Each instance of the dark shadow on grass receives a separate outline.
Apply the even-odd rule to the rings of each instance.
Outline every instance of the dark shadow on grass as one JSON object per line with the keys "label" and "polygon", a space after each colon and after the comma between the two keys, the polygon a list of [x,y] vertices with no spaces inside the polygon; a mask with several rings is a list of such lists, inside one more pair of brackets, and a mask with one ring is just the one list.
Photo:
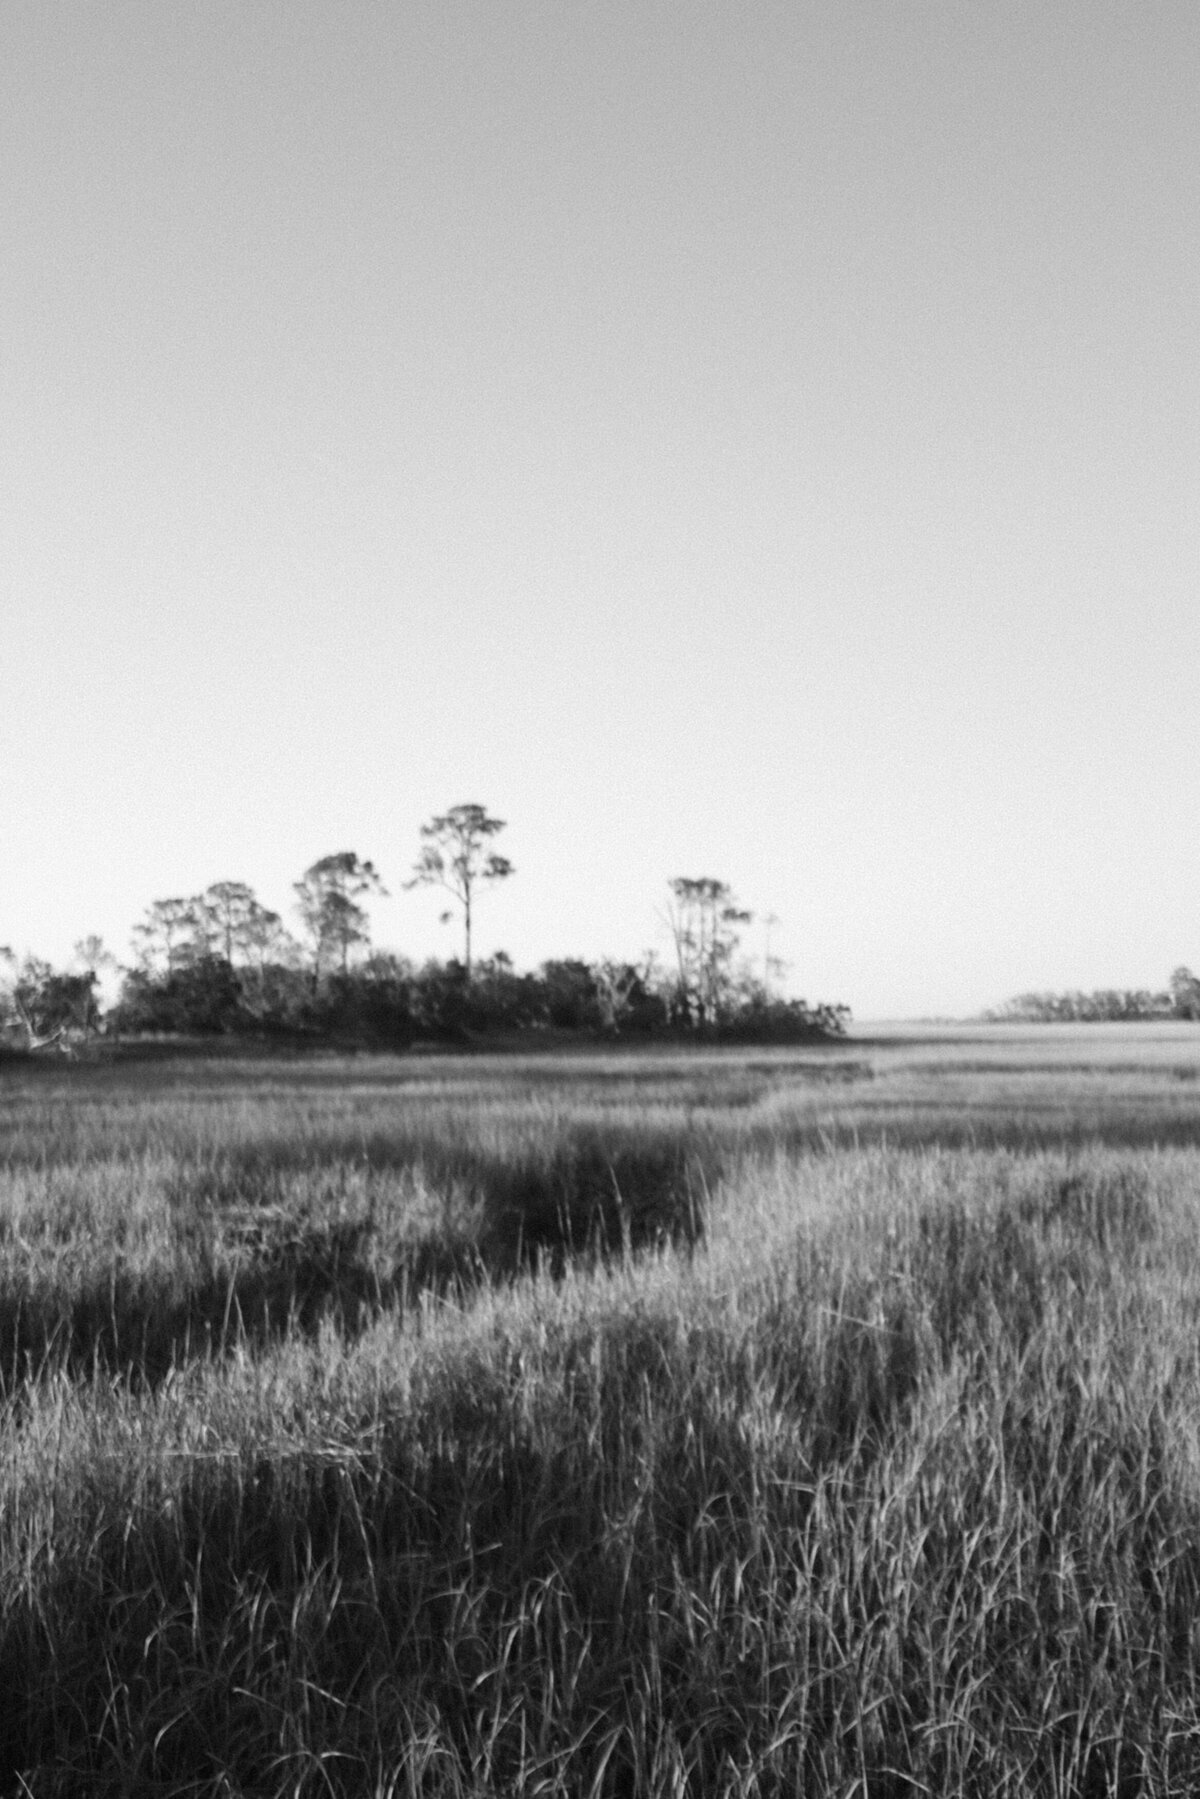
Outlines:
{"label": "dark shadow on grass", "polygon": [[257,1350],[292,1333],[312,1336],[327,1319],[353,1336],[383,1309],[411,1302],[421,1291],[464,1291],[479,1283],[483,1270],[474,1244],[426,1239],[417,1242],[390,1268],[380,1272],[368,1255],[371,1227],[354,1224],[307,1230],[260,1257],[209,1271],[189,1285],[117,1272],[104,1284],[92,1284],[67,1296],[50,1293],[0,1293],[0,1340],[4,1347],[0,1393],[12,1392],[44,1370],[63,1370],[76,1379],[117,1376],[136,1389],[158,1385],[170,1371],[193,1360],[219,1358],[237,1349]]}
{"label": "dark shadow on grass", "polygon": [[566,1137],[547,1153],[501,1157],[466,1149],[452,1159],[453,1179],[482,1198],[471,1233],[445,1231],[387,1243],[374,1216],[295,1219],[281,1203],[278,1178],[247,1207],[257,1182],[246,1171],[221,1183],[204,1174],[196,1190],[170,1196],[184,1233],[195,1235],[197,1215],[203,1217],[206,1240],[191,1249],[192,1268],[142,1272],[100,1263],[81,1284],[57,1286],[49,1276],[23,1283],[16,1269],[0,1287],[0,1393],[11,1393],[44,1370],[63,1370],[78,1379],[116,1376],[137,1388],[159,1384],[174,1367],[244,1349],[257,1350],[292,1333],[311,1336],[327,1321],[353,1337],[384,1311],[408,1308],[429,1293],[464,1299],[481,1286],[513,1279],[536,1268],[559,1278],[568,1268],[672,1244],[694,1246],[703,1236],[706,1193],[719,1171],[716,1155],[685,1151],[682,1142],[654,1137],[614,1143],[597,1134]]}
{"label": "dark shadow on grass", "polygon": [[[1114,1111],[1092,1116],[1053,1114],[1038,1116],[1031,1105],[1022,1116],[1005,1116],[1003,1104],[990,1111],[973,1103],[950,1113],[943,1098],[920,1107],[917,1102],[901,1101],[893,1113],[867,1102],[859,1112],[774,1126],[764,1133],[764,1143],[783,1153],[811,1153],[875,1147],[896,1150],[940,1149],[978,1151],[1006,1150],[1027,1153],[1046,1151],[1079,1151],[1092,1147],[1138,1150],[1200,1147],[1200,1112],[1189,1116],[1158,1114],[1120,1116]],[[756,1147],[753,1129],[747,1136],[747,1147]]]}
{"label": "dark shadow on grass", "polygon": [[487,1264],[507,1272],[537,1265],[557,1273],[579,1256],[603,1258],[677,1243],[693,1248],[703,1236],[705,1196],[720,1171],[716,1149],[700,1150],[669,1138],[614,1143],[599,1135],[577,1135],[549,1159],[505,1162],[487,1171],[487,1225],[482,1248]]}

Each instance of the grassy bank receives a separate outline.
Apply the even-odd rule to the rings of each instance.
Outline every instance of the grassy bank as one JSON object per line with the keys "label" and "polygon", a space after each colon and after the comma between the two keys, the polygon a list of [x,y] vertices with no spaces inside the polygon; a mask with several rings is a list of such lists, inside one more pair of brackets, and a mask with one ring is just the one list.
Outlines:
{"label": "grassy bank", "polygon": [[364,1065],[110,1071],[10,1081],[0,1091],[0,1433],[0,1779],[12,1793],[405,1794],[1187,1794],[1200,1782],[1200,1148],[1200,1087],[1178,1075],[1192,1049],[1173,1040],[1159,1056],[1063,1060],[907,1046],[797,1055]]}

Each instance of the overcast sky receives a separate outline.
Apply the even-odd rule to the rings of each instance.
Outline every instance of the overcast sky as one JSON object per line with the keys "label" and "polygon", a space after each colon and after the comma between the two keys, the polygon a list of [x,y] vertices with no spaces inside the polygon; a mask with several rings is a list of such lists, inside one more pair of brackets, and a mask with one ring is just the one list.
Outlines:
{"label": "overcast sky", "polygon": [[393,895],[372,909],[376,941],[421,957],[459,947],[432,892],[404,893],[423,818],[466,800],[500,815],[517,876],[479,902],[476,948],[518,961],[664,948],[659,915],[671,875],[716,875],[774,927],[792,992],[875,1016],[966,1014],[1032,987],[1163,984],[1176,963],[1200,964],[1200,9],[1193,0],[745,0],[0,0],[0,941],[58,958],[94,931],[121,953],[148,902],[238,878],[286,913],[294,880],[320,855],[348,848],[376,861]]}

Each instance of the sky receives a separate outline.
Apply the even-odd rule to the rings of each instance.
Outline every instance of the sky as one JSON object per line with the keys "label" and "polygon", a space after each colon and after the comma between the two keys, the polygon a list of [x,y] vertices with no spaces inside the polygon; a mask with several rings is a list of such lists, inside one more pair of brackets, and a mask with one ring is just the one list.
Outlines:
{"label": "sky", "polygon": [[390,893],[371,905],[374,942],[421,959],[460,947],[434,892],[404,890],[429,816],[472,801],[508,822],[497,842],[517,873],[479,899],[474,947],[531,968],[550,956],[664,953],[668,879],[721,878],[756,915],[743,946],[786,959],[788,992],[872,1017],[967,1016],[1029,989],[1163,986],[1178,963],[1200,966],[1200,356],[1200,6],[1179,0],[186,0],[0,0],[0,942],[62,961],[91,932],[127,959],[132,928],[152,901],[237,878],[287,917],[304,868],[341,849],[374,860]]}

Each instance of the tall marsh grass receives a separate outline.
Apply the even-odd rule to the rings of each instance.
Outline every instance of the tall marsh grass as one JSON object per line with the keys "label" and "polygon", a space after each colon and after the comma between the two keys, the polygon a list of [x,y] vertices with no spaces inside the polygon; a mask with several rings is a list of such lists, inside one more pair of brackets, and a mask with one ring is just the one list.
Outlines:
{"label": "tall marsh grass", "polygon": [[[7,1094],[9,1159],[0,1161],[0,1791],[41,1794],[702,1795],[1182,1795],[1200,1787],[1200,1151],[1166,1146],[973,1147],[846,1140],[820,1122],[832,1088],[728,1059],[737,1104],[720,1104],[720,1066],[663,1073],[644,1112],[577,1084],[470,1070],[437,1091],[273,1073],[270,1084],[108,1090],[65,1154],[46,1081]],[[769,1122],[788,1102],[814,1124],[805,1142]],[[888,1068],[853,1088],[877,1106]]]}

